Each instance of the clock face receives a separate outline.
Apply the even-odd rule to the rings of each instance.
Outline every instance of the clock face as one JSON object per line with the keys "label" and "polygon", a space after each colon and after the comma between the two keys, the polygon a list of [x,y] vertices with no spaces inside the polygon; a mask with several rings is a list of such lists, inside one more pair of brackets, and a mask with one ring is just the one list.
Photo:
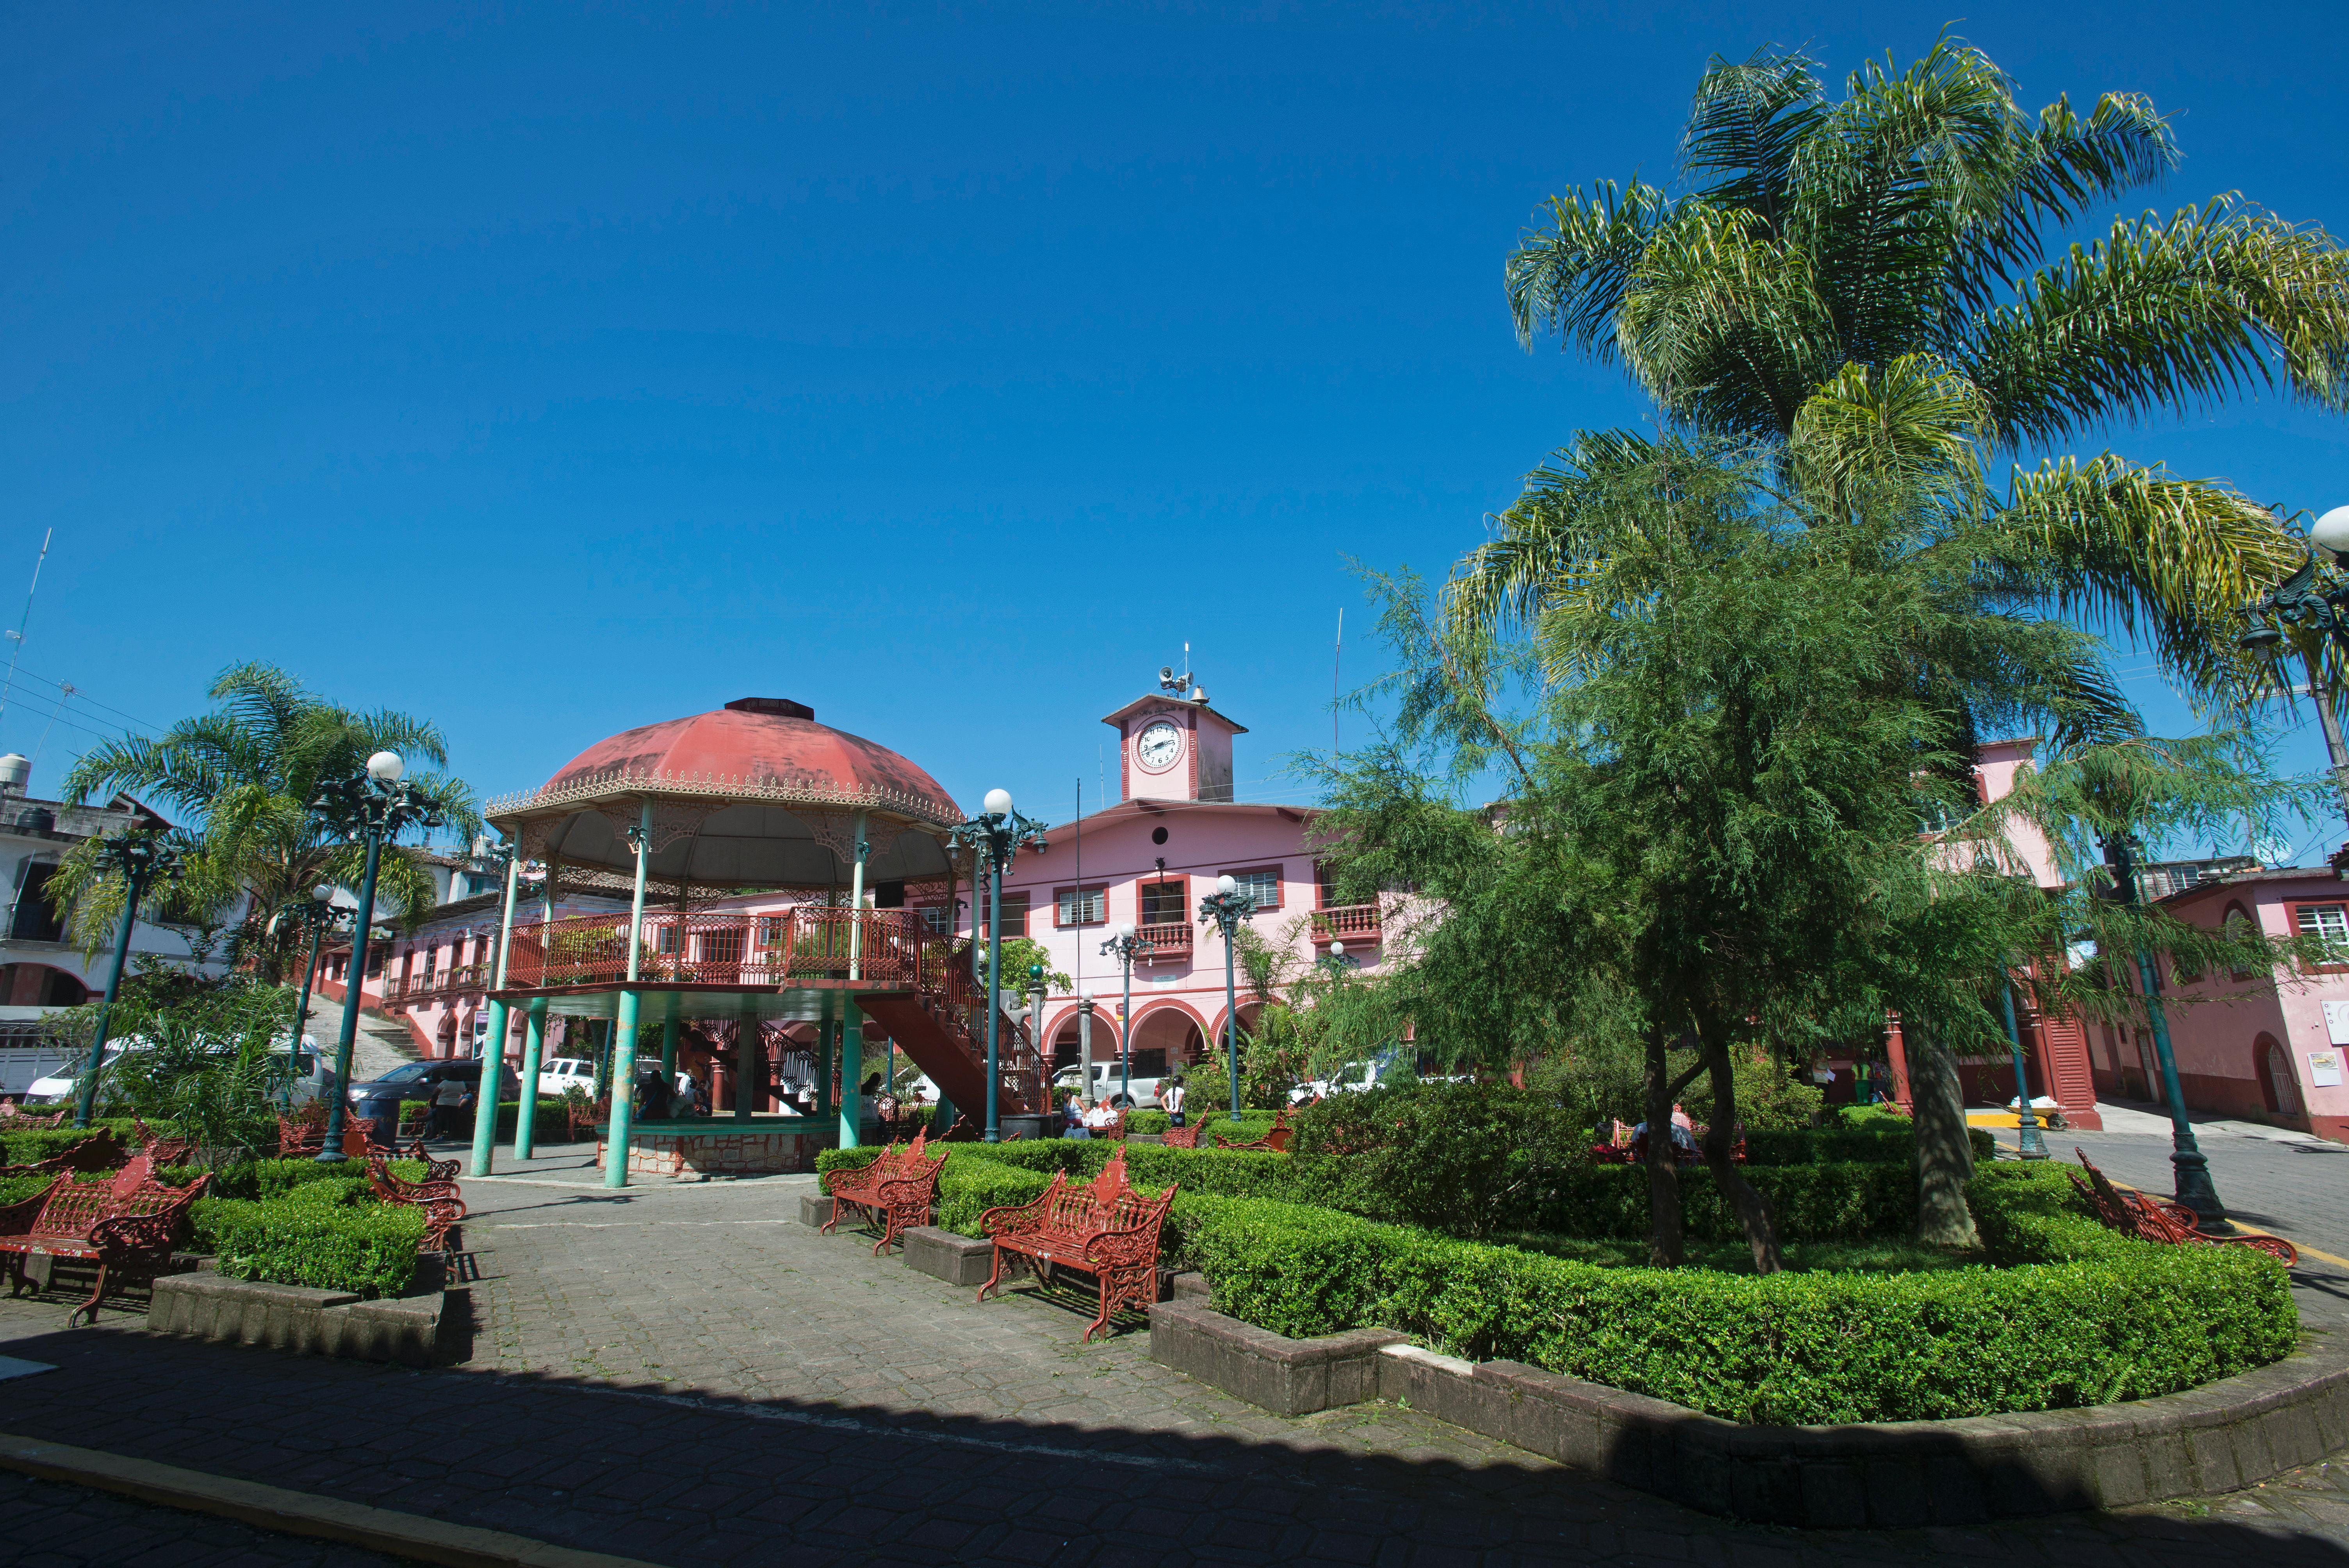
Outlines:
{"label": "clock face", "polygon": [[1136,758],[1144,769],[1153,771],[1162,771],[1170,767],[1179,758],[1182,748],[1181,732],[1171,723],[1162,720],[1148,725],[1140,734],[1136,747]]}

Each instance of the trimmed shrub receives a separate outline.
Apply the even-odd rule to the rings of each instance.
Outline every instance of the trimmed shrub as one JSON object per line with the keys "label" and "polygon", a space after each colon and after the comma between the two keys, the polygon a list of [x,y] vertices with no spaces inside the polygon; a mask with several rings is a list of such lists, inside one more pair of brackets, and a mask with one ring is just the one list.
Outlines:
{"label": "trimmed shrub", "polygon": [[[5,1164],[34,1163],[57,1155],[104,1129],[112,1129],[125,1147],[137,1148],[137,1122],[129,1118],[95,1118],[88,1128],[77,1128],[67,1125],[53,1129],[11,1130],[0,1133],[0,1151],[5,1151]],[[149,1123],[150,1130],[160,1134],[173,1130],[170,1123]]]}
{"label": "trimmed shrub", "polygon": [[55,1180],[54,1175],[36,1173],[0,1179],[0,1207],[9,1206],[25,1202],[44,1192]]}
{"label": "trimmed shrub", "polygon": [[969,1152],[978,1145],[957,1145],[941,1171],[938,1191],[938,1227],[968,1237],[982,1236],[979,1219],[987,1209],[1026,1203],[1041,1195],[1050,1186],[1050,1174],[1023,1169]]}
{"label": "trimmed shrub", "polygon": [[[365,1185],[365,1163],[357,1160],[325,1164],[305,1157],[241,1162],[214,1172],[208,1197],[235,1200],[272,1200],[314,1182],[356,1179]],[[421,1181],[427,1171],[422,1161],[402,1159],[390,1161],[387,1168],[405,1181]],[[182,1173],[191,1181],[197,1168],[170,1168],[160,1174],[168,1180]],[[173,1180],[171,1184],[186,1185],[185,1180]]]}
{"label": "trimmed shrub", "polygon": [[2281,1358],[2297,1341],[2297,1316],[2282,1268],[2247,1249],[2158,1246],[2113,1235],[2066,1209],[2059,1174],[2002,1166],[1979,1171],[1972,1187],[1995,1257],[2021,1266],[1896,1274],[1785,1274],[1765,1277],[1700,1271],[1605,1268],[1366,1221],[1319,1207],[1184,1193],[1174,1204],[1175,1251],[1208,1275],[1220,1309],[1276,1332],[1305,1337],[1376,1324],[1402,1329],[1455,1355],[1513,1358],[1742,1421],[1798,1423],[1920,1419],[2093,1405],[2175,1392]]}
{"label": "trimmed shrub", "polygon": [[[1748,1131],[1746,1143],[1749,1164],[1769,1166],[1837,1163],[1912,1163],[1916,1143],[1914,1123],[1907,1119],[1887,1118],[1858,1123],[1792,1130]],[[1969,1128],[1969,1136],[1976,1161],[1987,1162],[1995,1157],[1996,1141],[1988,1129]]]}
{"label": "trimmed shrub", "polygon": [[1352,1212],[1471,1236],[1543,1228],[1546,1209],[1560,1178],[1590,1166],[1587,1134],[1554,1099],[1537,1093],[1491,1083],[1413,1084],[1332,1095],[1299,1114],[1292,1148],[1298,1157],[1338,1156],[1332,1203]]}
{"label": "trimmed shrub", "polygon": [[[1243,1141],[1259,1140],[1276,1124],[1277,1111],[1244,1108],[1237,1130],[1230,1122],[1226,1102],[1205,1106],[1195,1104],[1187,1110],[1187,1119],[1194,1125],[1212,1116],[1215,1128]],[[1129,1112],[1127,1125],[1131,1132],[1159,1134],[1168,1130],[1172,1120],[1165,1111],[1154,1109],[1136,1109]],[[1213,1129],[1203,1140],[1214,1138]]]}
{"label": "trimmed shrub", "polygon": [[194,1204],[193,1220],[198,1240],[215,1254],[218,1272],[232,1277],[351,1292],[367,1299],[399,1295],[411,1281],[424,1232],[424,1215],[419,1209],[376,1202],[347,1203],[333,1201],[337,1189],[323,1181],[313,1184],[321,1191],[264,1202],[203,1199]]}

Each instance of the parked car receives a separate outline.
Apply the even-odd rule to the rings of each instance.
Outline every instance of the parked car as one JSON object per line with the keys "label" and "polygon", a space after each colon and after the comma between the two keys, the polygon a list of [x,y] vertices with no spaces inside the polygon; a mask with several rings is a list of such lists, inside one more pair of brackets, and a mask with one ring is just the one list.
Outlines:
{"label": "parked car", "polygon": [[1391,1060],[1371,1059],[1346,1063],[1332,1072],[1329,1078],[1298,1085],[1288,1092],[1291,1104],[1302,1104],[1332,1093],[1361,1091],[1413,1077],[1408,1068]]}
{"label": "parked car", "polygon": [[[56,1106],[73,1098],[83,1058],[76,1052],[75,1058],[67,1060],[45,1076],[34,1079],[25,1091],[20,1103],[26,1108]],[[148,1042],[136,1036],[108,1041],[101,1062],[101,1072],[114,1065],[127,1049],[148,1049]]]}
{"label": "parked car", "polygon": [[[451,1078],[471,1087],[479,1084],[482,1063],[473,1057],[407,1062],[378,1078],[353,1084],[347,1093],[352,1117],[373,1123],[376,1140],[388,1145],[397,1140],[399,1105],[404,1100],[431,1100],[440,1083]],[[501,1063],[500,1100],[519,1100],[520,1078],[512,1068]]]}
{"label": "parked car", "polygon": [[542,1097],[559,1098],[574,1088],[584,1093],[593,1093],[595,1075],[593,1062],[584,1058],[549,1058],[542,1060],[538,1076],[538,1092]]}
{"label": "parked car", "polygon": [[1055,1074],[1051,1084],[1055,1090],[1078,1093],[1087,1098],[1102,1100],[1113,1109],[1155,1107],[1161,1077],[1135,1075],[1130,1081],[1130,1095],[1118,1061],[1097,1061],[1092,1064],[1092,1082],[1088,1088],[1077,1065],[1070,1067]]}

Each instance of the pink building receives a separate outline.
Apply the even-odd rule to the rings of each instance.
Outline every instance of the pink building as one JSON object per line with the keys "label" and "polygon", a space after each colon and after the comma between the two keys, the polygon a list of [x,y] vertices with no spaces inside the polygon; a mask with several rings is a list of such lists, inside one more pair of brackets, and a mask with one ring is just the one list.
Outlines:
{"label": "pink building", "polygon": [[[2277,971],[2275,991],[2236,995],[2250,975],[2214,975],[2169,987],[2167,1018],[2187,1108],[2296,1129],[2333,1140],[2349,1142],[2349,1087],[2344,1084],[2344,1060],[2349,1057],[2349,889],[2337,871],[2329,868],[2226,871],[2161,898],[2162,907],[2181,920],[2220,930],[2231,921],[2249,921],[2271,936],[2318,935],[2339,943],[2344,962]],[[2161,1086],[2147,1030],[2098,1025],[2094,1047],[2095,1081],[2109,1094],[2161,1101]]]}
{"label": "pink building", "polygon": [[[1344,958],[1373,970],[1382,955],[1381,910],[1376,905],[1333,907],[1305,840],[1315,812],[1296,807],[1249,804],[1234,800],[1233,741],[1246,728],[1212,708],[1202,693],[1185,697],[1178,689],[1135,699],[1102,719],[1121,736],[1121,801],[1076,822],[1053,826],[1045,853],[1022,852],[1004,881],[1004,934],[1030,936],[1051,951],[1053,969],[1072,977],[1072,988],[1048,995],[1042,1022],[1047,1055],[1058,1068],[1079,1061],[1081,994],[1096,998],[1092,1046],[1095,1062],[1114,1062],[1126,1034],[1121,966],[1099,950],[1111,924],[1132,920],[1153,946],[1133,966],[1133,1075],[1148,1078],[1199,1060],[1226,1023],[1225,945],[1218,929],[1197,920],[1198,903],[1227,874],[1257,895],[1253,929],[1287,948],[1300,967],[1341,944]],[[1240,1022],[1246,1028],[1257,1008],[1242,976],[1238,985]],[[958,933],[973,929],[966,911],[955,922]]]}

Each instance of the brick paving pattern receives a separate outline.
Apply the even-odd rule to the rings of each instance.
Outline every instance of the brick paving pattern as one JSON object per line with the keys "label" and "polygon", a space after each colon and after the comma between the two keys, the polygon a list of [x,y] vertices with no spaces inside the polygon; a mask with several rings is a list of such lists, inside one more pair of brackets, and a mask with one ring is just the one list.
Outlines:
{"label": "brick paving pattern", "polygon": [[261,1532],[233,1521],[149,1504],[124,1497],[0,1471],[0,1561],[16,1568],[239,1568],[243,1565],[281,1565],[285,1568],[396,1568],[403,1560],[311,1539]]}
{"label": "brick paving pattern", "polygon": [[466,1183],[481,1278],[471,1287],[471,1357],[462,1367],[424,1373],[301,1358],[136,1335],[136,1313],[111,1313],[100,1331],[59,1332],[63,1299],[0,1305],[5,1353],[59,1364],[59,1371],[10,1384],[3,1429],[669,1563],[1010,1562],[1050,1564],[1370,1563],[1381,1568],[1488,1568],[1535,1563],[1891,1563],[1947,1555],[2023,1564],[2184,1564],[2254,1553],[2263,1563],[2349,1564],[2349,1491],[2325,1466],[2229,1498],[1982,1529],[1834,1534],[1742,1526],[1692,1512],[1385,1404],[1278,1418],[1154,1366],[1140,1332],[1081,1346],[1085,1311],[1023,1287],[991,1304],[867,1253],[868,1243],[795,1224],[803,1178],[603,1191],[573,1150],[518,1175]]}

